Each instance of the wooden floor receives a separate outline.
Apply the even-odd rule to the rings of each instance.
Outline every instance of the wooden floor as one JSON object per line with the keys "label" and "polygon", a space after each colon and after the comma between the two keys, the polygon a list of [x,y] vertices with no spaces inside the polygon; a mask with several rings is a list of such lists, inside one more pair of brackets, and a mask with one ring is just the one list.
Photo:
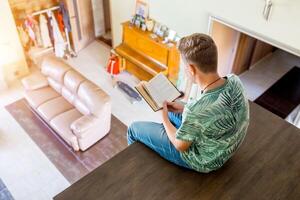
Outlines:
{"label": "wooden floor", "polygon": [[110,47],[112,47],[112,40],[111,39],[107,39],[102,36],[100,36],[96,38],[97,40],[102,42],[109,46]]}
{"label": "wooden floor", "polygon": [[155,153],[140,143],[136,143],[127,148],[116,156],[55,197],[54,200],[76,200],[83,199],[87,200],[102,199],[107,199],[111,200],[118,199],[158,199],[156,200],[167,199],[173,200],[180,199],[214,199],[218,200],[223,199],[247,200],[266,199],[277,199],[300,200],[300,130],[270,112],[251,102],[250,111],[250,124],[247,135],[241,147],[231,159],[220,169],[214,172],[207,174],[198,173],[193,171],[184,169],[176,166],[163,159]]}
{"label": "wooden floor", "polygon": [[280,79],[264,93],[254,101],[258,104],[277,115],[284,119],[300,104],[300,67],[294,67]]}

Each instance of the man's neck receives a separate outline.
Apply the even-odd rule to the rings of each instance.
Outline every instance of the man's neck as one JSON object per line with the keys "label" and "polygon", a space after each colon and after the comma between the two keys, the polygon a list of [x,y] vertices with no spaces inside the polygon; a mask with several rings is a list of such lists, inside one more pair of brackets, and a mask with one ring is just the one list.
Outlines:
{"label": "man's neck", "polygon": [[200,86],[202,90],[206,88],[207,90],[209,89],[213,89],[220,86],[220,85],[224,84],[224,80],[222,80],[218,81],[211,85],[212,86],[206,87],[209,85],[220,78],[219,74],[217,73],[210,73],[206,74],[202,73],[196,76],[196,83]]}

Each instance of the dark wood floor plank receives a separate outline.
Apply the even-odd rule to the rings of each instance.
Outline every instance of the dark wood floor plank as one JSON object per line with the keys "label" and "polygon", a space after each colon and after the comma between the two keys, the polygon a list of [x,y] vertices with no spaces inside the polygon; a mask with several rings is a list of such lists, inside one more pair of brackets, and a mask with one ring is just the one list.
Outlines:
{"label": "dark wood floor plank", "polygon": [[251,120],[247,135],[241,147],[233,157],[220,169],[214,172],[207,174],[203,174],[181,168],[172,164],[158,156],[157,154],[140,143],[136,143],[132,145],[95,170],[54,198],[55,200],[78,199],[92,200],[97,199],[173,199],[234,199],[238,200],[243,199],[300,199],[300,130],[285,121],[255,104],[251,103]]}

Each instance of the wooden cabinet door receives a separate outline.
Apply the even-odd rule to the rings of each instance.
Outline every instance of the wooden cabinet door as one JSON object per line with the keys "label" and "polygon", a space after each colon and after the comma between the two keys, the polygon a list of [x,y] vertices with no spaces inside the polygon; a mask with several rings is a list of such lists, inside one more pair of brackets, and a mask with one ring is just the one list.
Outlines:
{"label": "wooden cabinet door", "polygon": [[75,51],[78,52],[92,42],[95,38],[94,26],[93,17],[92,3],[91,0],[66,0],[66,2],[69,12],[70,16],[70,20],[72,31],[72,40],[74,48]]}

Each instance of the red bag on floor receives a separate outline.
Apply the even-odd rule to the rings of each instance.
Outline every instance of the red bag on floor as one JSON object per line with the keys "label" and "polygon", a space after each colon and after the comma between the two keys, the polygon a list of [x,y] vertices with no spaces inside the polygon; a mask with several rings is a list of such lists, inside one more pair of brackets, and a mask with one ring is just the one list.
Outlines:
{"label": "red bag on floor", "polygon": [[110,55],[112,56],[110,57],[107,65],[107,72],[111,74],[111,75],[115,75],[120,73],[120,64],[118,56],[114,55]]}

